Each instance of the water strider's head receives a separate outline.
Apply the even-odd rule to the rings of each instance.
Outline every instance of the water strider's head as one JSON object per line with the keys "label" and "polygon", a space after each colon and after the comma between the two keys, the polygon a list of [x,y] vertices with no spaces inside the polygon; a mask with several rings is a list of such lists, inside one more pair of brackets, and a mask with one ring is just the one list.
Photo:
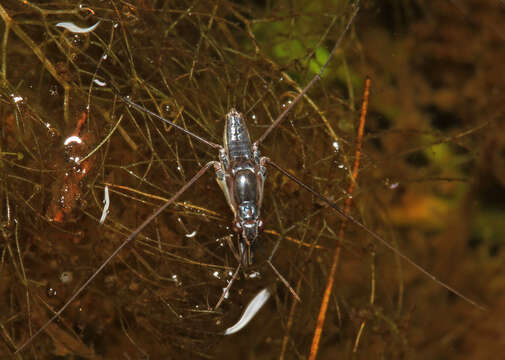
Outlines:
{"label": "water strider's head", "polygon": [[252,265],[254,261],[254,252],[257,239],[263,227],[263,222],[261,218],[259,218],[259,210],[254,202],[250,202],[246,201],[238,206],[237,218],[234,224],[235,230],[241,234],[239,241],[239,253],[243,267],[247,267]]}

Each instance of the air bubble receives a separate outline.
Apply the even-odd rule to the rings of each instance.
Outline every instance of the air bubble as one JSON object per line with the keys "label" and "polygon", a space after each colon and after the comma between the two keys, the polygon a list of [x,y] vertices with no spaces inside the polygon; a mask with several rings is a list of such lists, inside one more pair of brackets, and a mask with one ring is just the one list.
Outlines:
{"label": "air bubble", "polygon": [[52,96],[57,96],[58,94],[58,87],[55,85],[54,85],[49,88],[49,95]]}
{"label": "air bubble", "polygon": [[72,272],[68,271],[65,271],[60,274],[60,281],[65,284],[68,283],[72,282],[73,278],[73,276]]}
{"label": "air bubble", "polygon": [[248,277],[253,279],[255,278],[259,278],[261,277],[261,273],[257,271],[255,271],[251,272],[248,276]]}
{"label": "air bubble", "polygon": [[53,297],[57,295],[57,293],[55,289],[51,287],[50,286],[47,290],[47,294],[49,297]]}
{"label": "air bubble", "polygon": [[15,94],[11,94],[11,98],[12,97],[14,102],[17,103],[23,101],[23,98],[20,96],[16,96]]}
{"label": "air bubble", "polygon": [[399,185],[399,183],[397,182],[394,183],[389,186],[389,189],[393,189],[392,190],[397,188]]}

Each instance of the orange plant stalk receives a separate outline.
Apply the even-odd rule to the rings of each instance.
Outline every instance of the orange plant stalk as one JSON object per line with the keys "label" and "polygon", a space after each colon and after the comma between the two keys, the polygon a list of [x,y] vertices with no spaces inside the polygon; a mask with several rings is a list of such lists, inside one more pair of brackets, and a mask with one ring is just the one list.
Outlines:
{"label": "orange plant stalk", "polygon": [[[317,355],[318,350],[329,301],[334,282],[339,260],[341,247],[339,242],[337,243],[333,257],[332,265],[324,295],[322,300],[315,330],[309,356],[309,360],[315,360]],[[347,215],[350,211],[352,200],[351,196],[354,190],[357,179],[361,153],[362,141],[368,104],[369,91],[370,87],[370,78],[367,78],[366,80],[358,133],[355,154],[355,160],[352,174],[352,178],[348,190],[349,197],[347,197],[344,210]],[[343,239],[345,227],[347,222],[345,219],[341,225],[339,232],[339,239]]]}

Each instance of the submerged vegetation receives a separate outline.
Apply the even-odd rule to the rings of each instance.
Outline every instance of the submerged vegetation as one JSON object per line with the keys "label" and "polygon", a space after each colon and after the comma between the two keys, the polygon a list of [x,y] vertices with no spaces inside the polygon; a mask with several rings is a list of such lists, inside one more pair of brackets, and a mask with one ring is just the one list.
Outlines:
{"label": "submerged vegetation", "polygon": [[[371,77],[372,87],[360,168],[352,199],[351,214],[439,278],[490,309],[483,313],[432,282],[350,223],[339,237],[342,219],[326,205],[269,168],[262,211],[266,225],[258,246],[257,277],[237,280],[219,311],[212,310],[237,264],[227,240],[235,241],[230,210],[211,173],[201,179],[114,259],[71,306],[18,356],[22,358],[265,358],[307,358],[335,247],[343,246],[320,346],[318,359],[359,358],[479,359],[502,351],[501,278],[505,224],[505,136],[503,117],[504,11],[498,0],[429,3],[391,1],[362,1],[361,10],[322,78],[262,145],[262,152],[344,208],[352,173],[365,77]],[[8,356],[42,326],[138,225],[183,185],[207,162],[216,158],[215,150],[124,104],[109,89],[92,82],[110,80],[130,99],[207,139],[221,144],[225,114],[234,106],[246,116],[252,137],[256,140],[322,66],[353,11],[350,1],[234,2],[208,1],[89,1],[78,6],[74,1],[44,2],[8,0],[0,3],[0,310],[0,355]],[[220,334],[239,319],[240,313],[259,290],[268,287],[273,290],[271,299],[244,330],[227,338]],[[301,297],[299,304],[264,262],[280,239],[280,245],[272,261]],[[74,33],[55,24],[68,21],[84,29],[100,22],[91,32]],[[110,198],[108,213],[101,225],[106,187]]]}

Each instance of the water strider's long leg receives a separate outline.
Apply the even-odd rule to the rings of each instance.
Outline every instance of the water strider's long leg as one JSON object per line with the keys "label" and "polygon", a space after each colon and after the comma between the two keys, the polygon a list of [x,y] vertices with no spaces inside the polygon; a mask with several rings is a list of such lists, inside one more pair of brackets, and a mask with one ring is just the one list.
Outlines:
{"label": "water strider's long leg", "polygon": [[[343,33],[339,37],[326,61],[319,72],[309,83],[295,99],[287,109],[281,113],[279,117],[276,119],[255,144],[253,148],[257,149],[259,143],[263,141],[268,135],[282,120],[290,110],[301,98],[321,77],[324,71],[343,39],[354,19],[360,7],[356,6],[351,17],[348,22]],[[113,85],[112,81],[102,82],[95,79],[94,83],[102,87],[109,85],[112,90],[122,101],[138,110],[146,113],[176,128],[186,134],[214,148],[219,149],[221,154],[223,151],[223,147],[205,139],[168,120],[153,112],[137,104],[121,94],[119,90]],[[271,262],[272,253],[271,257],[267,262],[297,300],[301,300],[287,281],[277,270]],[[240,266],[239,264],[231,280],[217,304],[215,308],[219,307],[231,285],[237,276]],[[83,286],[83,288],[95,278],[91,277]],[[69,303],[78,295],[76,293]],[[121,249],[119,249],[111,256],[113,256]],[[98,270],[103,268],[109,260]],[[152,215],[149,220],[155,217]],[[57,313],[54,318],[59,315]]]}
{"label": "water strider's long leg", "polygon": [[272,260],[274,256],[277,251],[282,239],[282,236],[276,243],[271,253],[266,261],[267,263],[272,269],[279,279],[286,287],[297,301],[301,303],[301,299],[293,288],[285,278],[272,263]]}
{"label": "water strider's long leg", "polygon": [[339,47],[344,37],[348,31],[353,21],[359,10],[359,6],[357,4],[349,20],[348,21],[344,30],[340,35],[338,39],[330,53],[326,61],[323,65],[320,70],[305,87],[286,108],[279,116],[267,129],[262,135],[255,143],[256,146],[263,142],[268,135],[275,129],[289,112],[316,82],[321,79],[323,73],[336,51]]}
{"label": "water strider's long leg", "polygon": [[481,310],[486,310],[486,308],[463,294],[449,285],[438,279],[432,274],[421,266],[416,263],[411,259],[389,243],[379,235],[370,229],[362,223],[350,215],[347,214],[334,203],[330,200],[318,192],[314,190],[286,170],[281,167],[267,157],[262,157],[262,164],[266,164],[269,165],[319,199],[323,201],[343,217],[363,230],[379,242],[426,276],[441,286],[462,299]]}
{"label": "water strider's long leg", "polygon": [[272,269],[277,276],[290,292],[293,296],[298,302],[301,302],[301,300],[297,293],[296,292],[286,279],[284,277],[271,262],[271,258],[269,258],[268,260],[267,258],[267,263]]}
{"label": "water strider's long leg", "polygon": [[111,81],[107,83],[95,80],[95,84],[104,87],[108,85],[112,90],[122,101],[138,110],[138,111],[146,113],[161,121],[162,121],[176,128],[186,134],[193,137],[201,142],[206,144],[211,147],[217,149],[221,149],[222,146],[206,139],[196,134],[173,122],[164,118],[148,109],[143,107],[136,103],[132,101],[128,98],[122,95],[118,89],[113,85]]}
{"label": "water strider's long leg", "polygon": [[156,217],[175,201],[203,175],[210,168],[214,166],[219,166],[219,163],[215,161],[210,161],[205,165],[184,185],[164,204],[155,211],[133,232],[123,242],[97,269],[83,284],[67,301],[56,313],[23,344],[15,351],[15,355],[20,352],[52,322],[63,313],[63,312],[80,294],[95,278],[114,257],[129,243]]}

